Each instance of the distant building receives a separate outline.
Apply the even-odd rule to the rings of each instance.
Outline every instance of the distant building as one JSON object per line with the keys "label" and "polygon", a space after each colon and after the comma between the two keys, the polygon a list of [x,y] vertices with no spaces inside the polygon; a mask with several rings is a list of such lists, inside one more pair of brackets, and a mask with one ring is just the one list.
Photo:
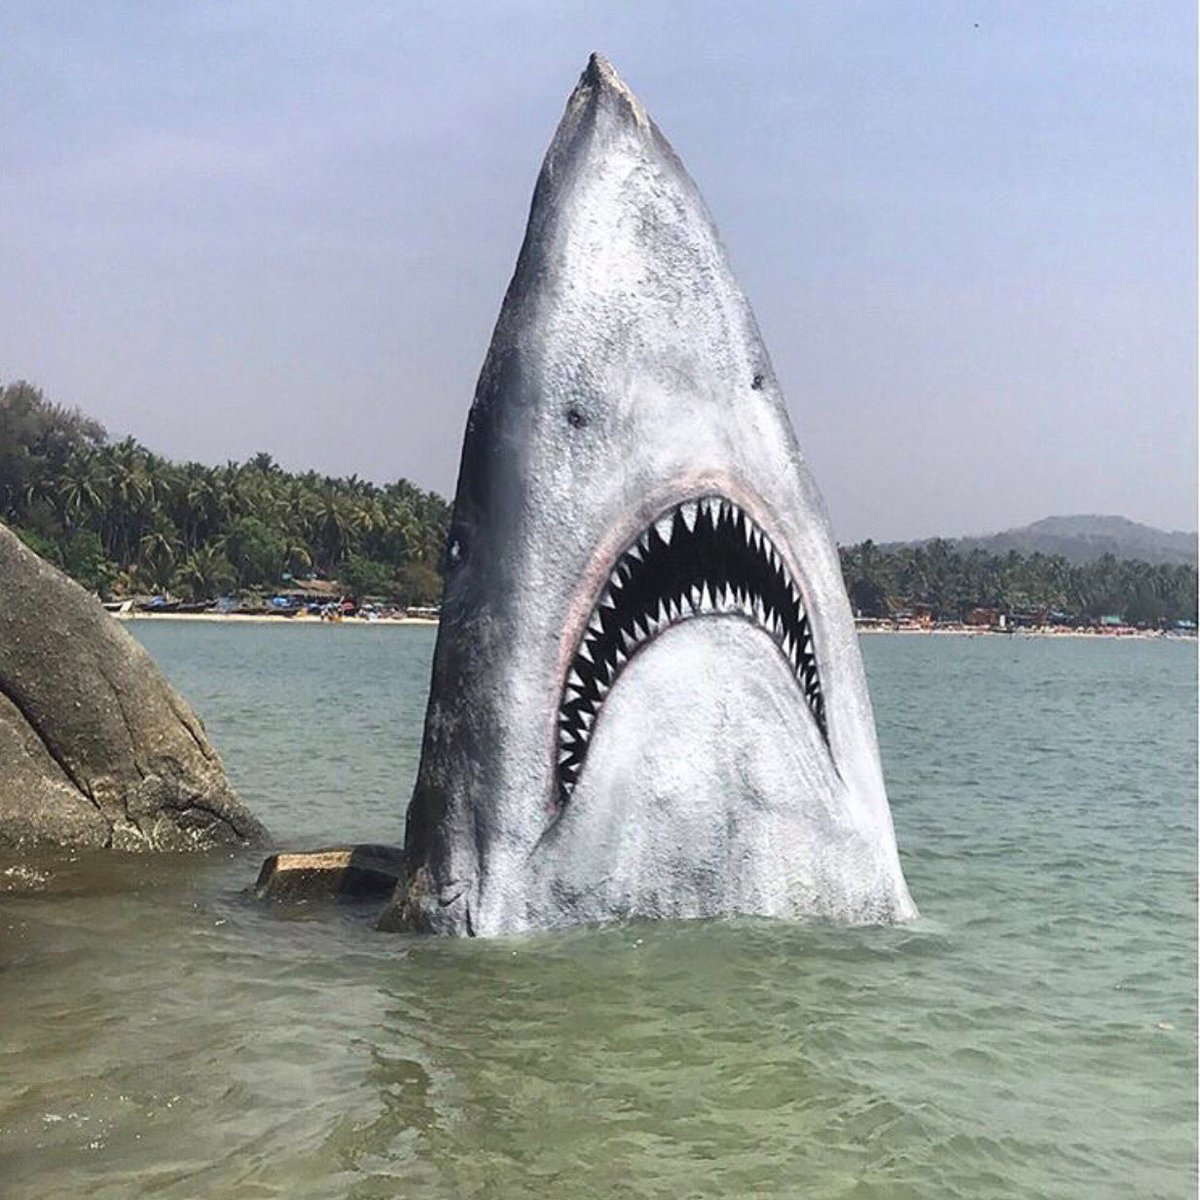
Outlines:
{"label": "distant building", "polygon": [[965,615],[964,622],[967,626],[979,627],[991,627],[1000,624],[1002,615],[997,608],[980,606],[972,609]]}
{"label": "distant building", "polygon": [[934,623],[935,615],[933,605],[923,602],[915,602],[911,605],[912,613],[912,618],[916,624],[925,627],[931,627]]}
{"label": "distant building", "polygon": [[857,630],[875,630],[890,629],[893,623],[891,619],[885,618],[856,615],[853,621]]}
{"label": "distant building", "polygon": [[1049,612],[1045,609],[1031,609],[1014,609],[1010,615],[1010,625],[1019,628],[1038,628],[1049,624]]}

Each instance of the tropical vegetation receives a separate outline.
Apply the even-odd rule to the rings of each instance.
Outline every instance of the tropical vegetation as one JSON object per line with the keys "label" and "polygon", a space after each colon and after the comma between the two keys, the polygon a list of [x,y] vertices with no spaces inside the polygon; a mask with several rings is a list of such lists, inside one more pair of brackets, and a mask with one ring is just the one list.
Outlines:
{"label": "tropical vegetation", "polygon": [[936,620],[961,621],[980,610],[1074,623],[1115,616],[1132,624],[1149,626],[1197,618],[1197,567],[1189,564],[1149,564],[1106,555],[1091,563],[1074,565],[1059,555],[1007,553],[999,556],[979,549],[957,554],[943,538],[922,544],[884,550],[870,541],[841,549],[842,569],[852,606],[863,616],[886,617],[919,608]]}
{"label": "tropical vegetation", "polygon": [[101,425],[79,412],[52,403],[33,385],[16,381],[0,388],[0,517],[35,549],[103,597],[170,592],[188,599],[209,599],[234,591],[269,591],[314,577],[339,580],[350,594],[376,596],[411,605],[436,604],[442,591],[438,563],[449,517],[445,500],[402,479],[382,486],[361,479],[286,472],[266,453],[220,466],[172,461],[155,454],[131,438],[112,442]]}

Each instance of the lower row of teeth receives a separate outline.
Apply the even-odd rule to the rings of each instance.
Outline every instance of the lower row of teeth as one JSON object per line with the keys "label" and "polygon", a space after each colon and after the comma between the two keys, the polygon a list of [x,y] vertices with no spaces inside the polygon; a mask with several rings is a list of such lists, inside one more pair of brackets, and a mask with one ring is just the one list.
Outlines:
{"label": "lower row of teeth", "polygon": [[[724,588],[713,589],[706,583],[700,586],[694,586],[685,594],[661,600],[656,615],[646,614],[634,620],[631,628],[622,628],[619,632],[620,641],[612,653],[617,668],[623,665],[639,645],[685,615],[744,615],[772,634],[795,669],[799,672],[802,663],[813,656],[812,639],[806,632],[798,636],[787,629],[779,613],[766,607],[759,597],[750,597],[743,591],[727,584]],[[595,664],[590,643],[585,639],[578,651],[580,657],[599,667],[604,663]],[[582,694],[583,682],[573,670],[567,679],[568,689]],[[596,680],[602,696],[609,685],[598,670]],[[796,602],[799,623],[804,621],[803,606]],[[594,618],[593,630],[600,633],[598,618]]]}

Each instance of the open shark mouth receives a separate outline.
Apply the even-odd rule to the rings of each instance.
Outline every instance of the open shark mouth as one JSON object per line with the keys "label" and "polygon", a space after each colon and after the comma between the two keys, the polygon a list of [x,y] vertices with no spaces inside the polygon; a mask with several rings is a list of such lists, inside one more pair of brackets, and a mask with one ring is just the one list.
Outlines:
{"label": "open shark mouth", "polygon": [[570,799],[586,757],[594,725],[604,701],[628,661],[666,629],[694,617],[727,617],[744,619],[767,633],[788,663],[822,737],[828,742],[824,702],[803,595],[775,546],[747,513],[723,495],[709,495],[670,507],[621,554],[592,611],[566,676],[558,713],[557,802],[560,809]]}

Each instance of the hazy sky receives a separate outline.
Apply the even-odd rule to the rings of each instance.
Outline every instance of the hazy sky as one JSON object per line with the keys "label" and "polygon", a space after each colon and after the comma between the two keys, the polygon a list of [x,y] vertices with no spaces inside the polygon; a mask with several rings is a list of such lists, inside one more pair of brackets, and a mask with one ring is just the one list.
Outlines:
{"label": "hazy sky", "polygon": [[647,106],[704,192],[756,314],[840,540],[989,531],[1057,512],[1107,512],[1169,527],[1196,527],[1195,9],[1192,2],[676,3],[56,3],[37,1],[0,9],[0,379],[26,378],[162,453],[217,463],[267,449],[284,465],[452,490],[469,399],[518,248],[540,159],[589,51],[605,51]]}

